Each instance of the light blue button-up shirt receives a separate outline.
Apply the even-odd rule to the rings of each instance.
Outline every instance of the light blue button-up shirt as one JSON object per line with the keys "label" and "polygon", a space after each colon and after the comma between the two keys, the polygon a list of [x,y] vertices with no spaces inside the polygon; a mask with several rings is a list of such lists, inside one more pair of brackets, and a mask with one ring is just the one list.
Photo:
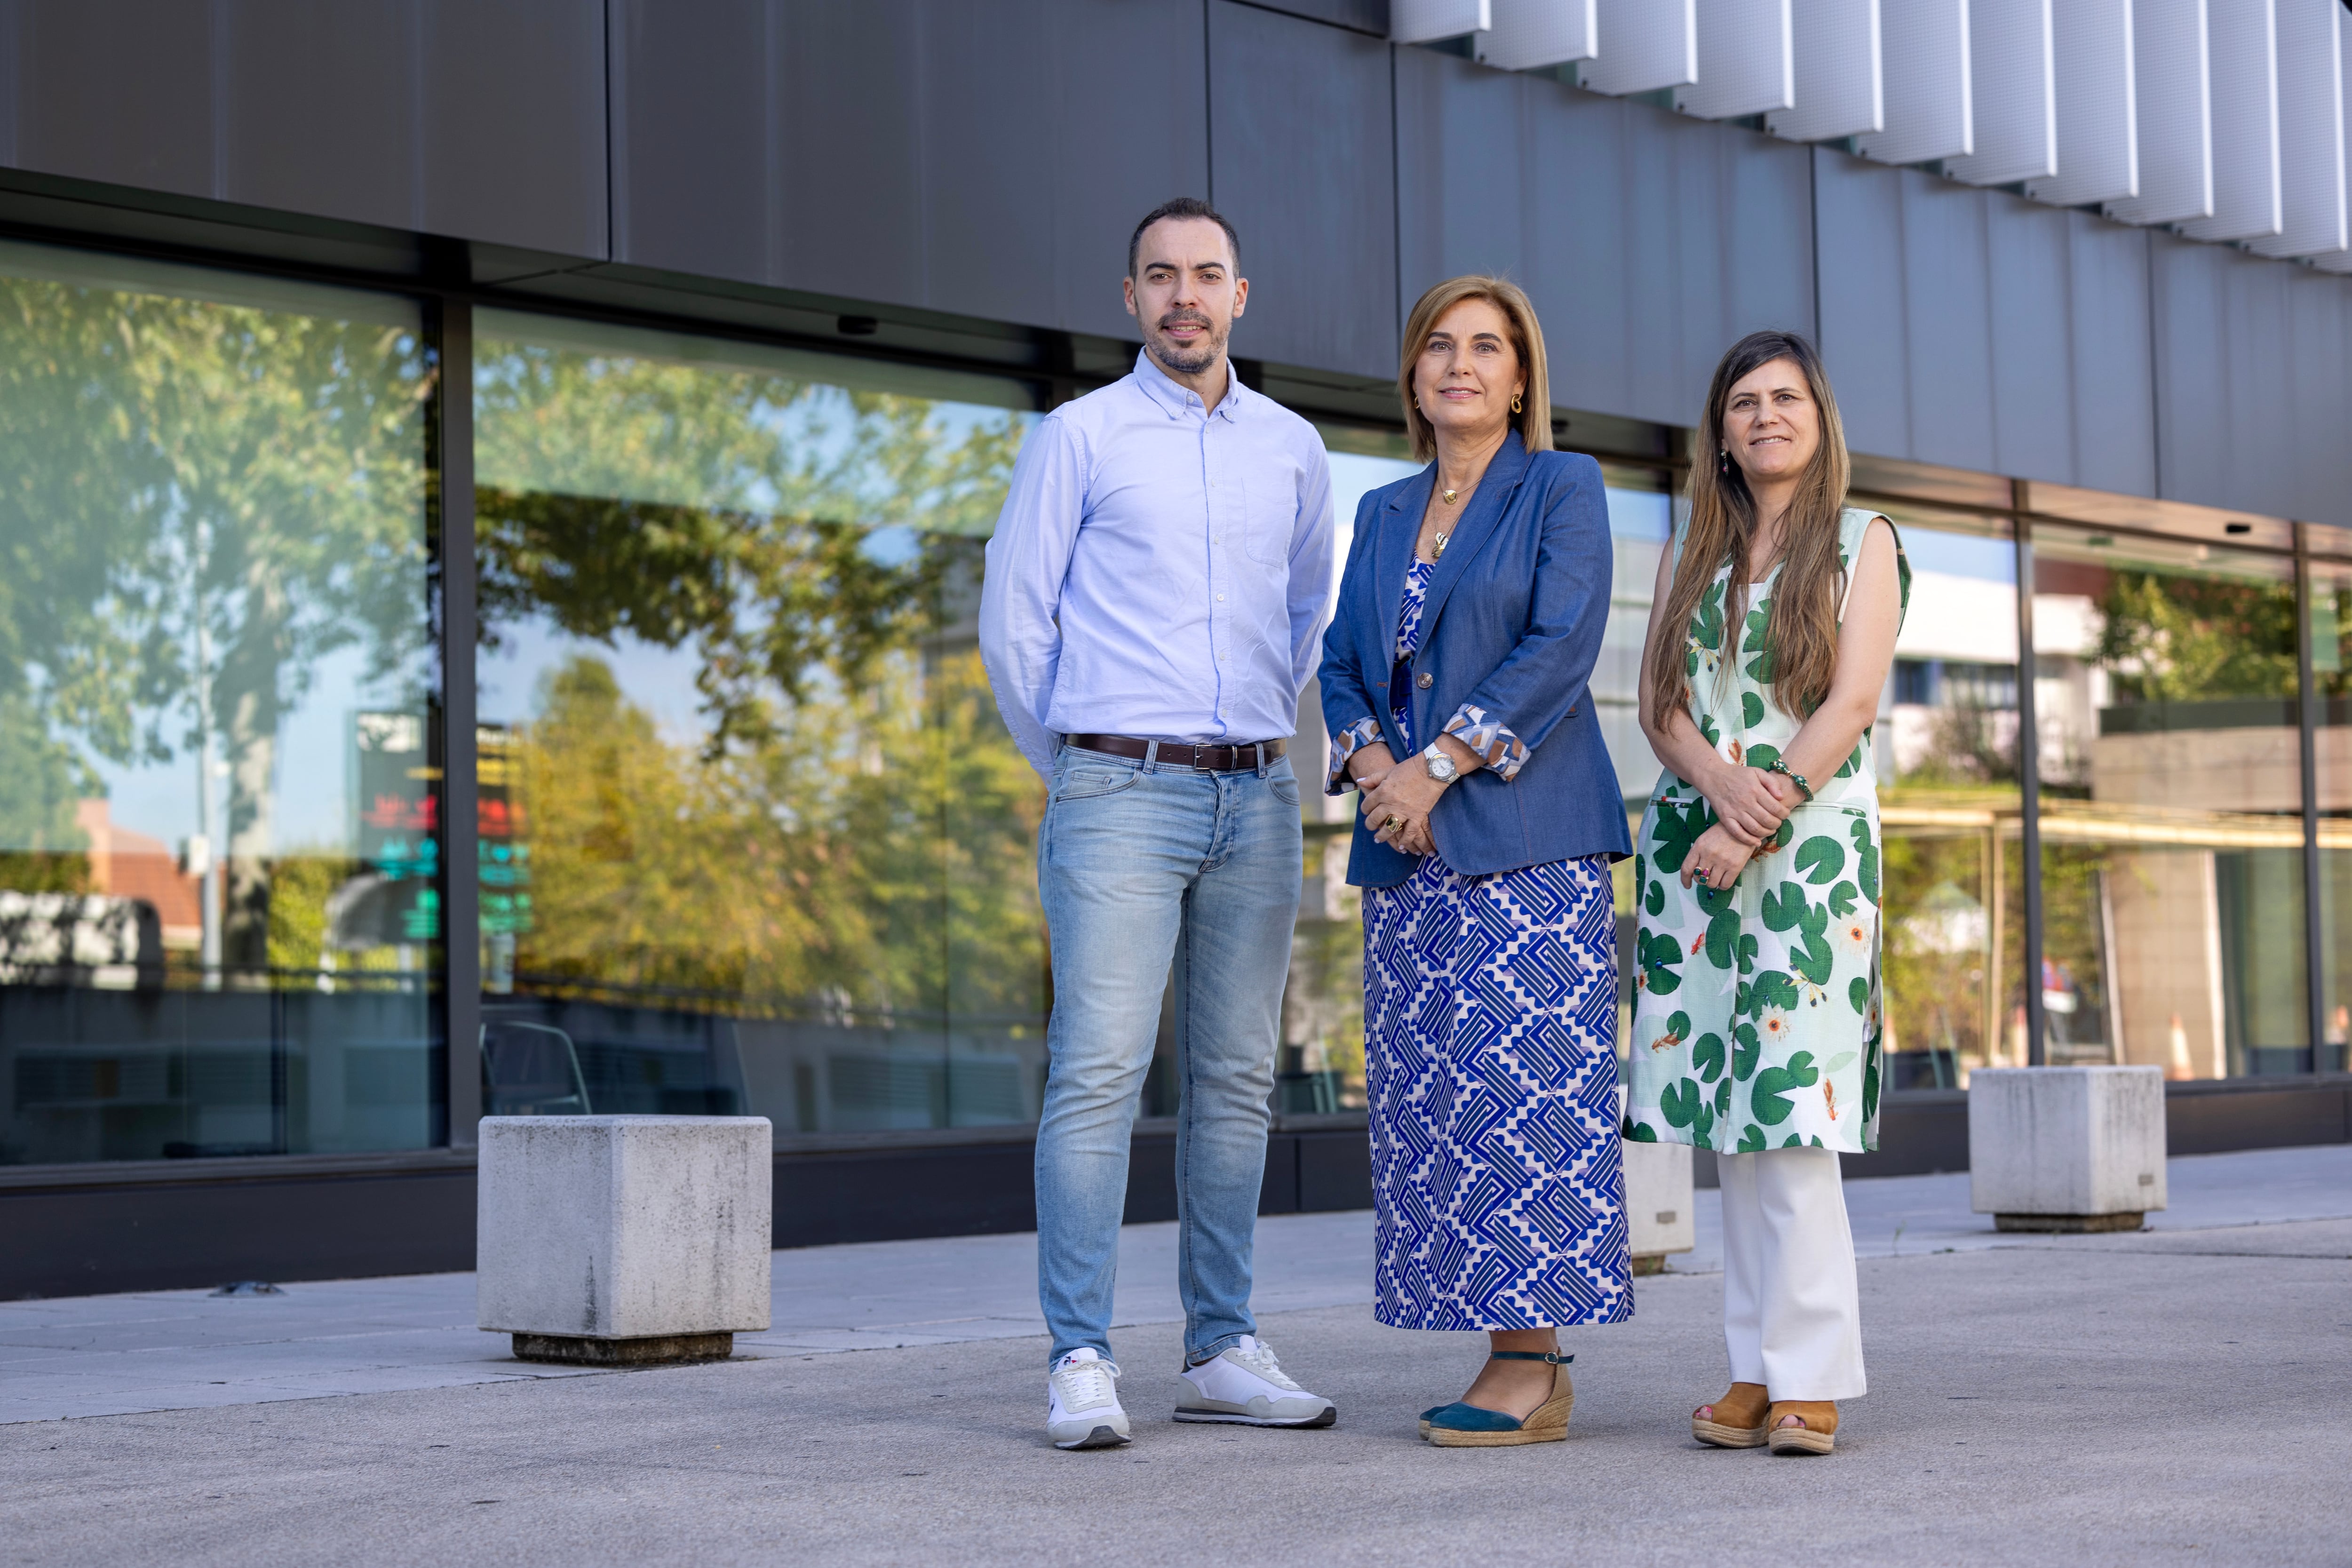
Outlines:
{"label": "light blue button-up shirt", "polygon": [[987,556],[980,622],[981,648],[1004,721],[1025,756],[1045,773],[1064,735],[1095,732],[1188,742],[1245,743],[1293,735],[1298,695],[1313,669],[1331,585],[1333,521],[1328,458],[1311,424],[1234,380],[1214,411],[1140,353],[1131,375],[1051,412],[1024,444]]}

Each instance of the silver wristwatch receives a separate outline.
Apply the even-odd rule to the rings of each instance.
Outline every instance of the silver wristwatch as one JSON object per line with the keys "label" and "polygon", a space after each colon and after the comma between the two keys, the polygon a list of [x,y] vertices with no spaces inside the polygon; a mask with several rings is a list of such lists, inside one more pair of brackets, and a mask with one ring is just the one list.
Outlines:
{"label": "silver wristwatch", "polygon": [[1421,752],[1428,775],[1440,784],[1449,784],[1459,777],[1459,769],[1450,756],[1437,744],[1433,742]]}

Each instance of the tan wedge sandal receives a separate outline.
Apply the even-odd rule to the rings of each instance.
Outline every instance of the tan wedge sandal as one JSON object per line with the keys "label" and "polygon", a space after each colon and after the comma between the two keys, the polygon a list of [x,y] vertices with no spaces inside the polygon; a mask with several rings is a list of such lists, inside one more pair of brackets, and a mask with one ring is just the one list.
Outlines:
{"label": "tan wedge sandal", "polygon": [[[1770,1404],[1768,1418],[1769,1449],[1775,1454],[1830,1454],[1833,1449],[1839,1417],[1834,1402],[1780,1401]],[[1780,1423],[1793,1415],[1803,1425],[1785,1428]]]}
{"label": "tan wedge sandal", "polygon": [[1552,1396],[1521,1420],[1506,1413],[1458,1402],[1426,1412],[1423,1419],[1423,1435],[1432,1445],[1441,1447],[1502,1447],[1564,1440],[1575,1398],[1569,1366],[1573,1355],[1550,1352],[1490,1351],[1491,1359],[1546,1362],[1556,1369]]}
{"label": "tan wedge sandal", "polygon": [[1735,1381],[1722,1399],[1699,1409],[1712,1413],[1706,1417],[1694,1411],[1691,1434],[1702,1444],[1728,1448],[1748,1448],[1764,1447],[1768,1441],[1765,1413],[1769,1401],[1765,1385]]}

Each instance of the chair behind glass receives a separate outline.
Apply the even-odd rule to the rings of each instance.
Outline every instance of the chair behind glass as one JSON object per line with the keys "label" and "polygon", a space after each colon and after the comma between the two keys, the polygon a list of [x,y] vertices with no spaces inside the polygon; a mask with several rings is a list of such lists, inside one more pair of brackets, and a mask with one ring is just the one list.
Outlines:
{"label": "chair behind glass", "polygon": [[495,1116],[585,1115],[593,1113],[573,1044],[567,1032],[554,1026],[503,1020],[481,1026],[484,1114]]}

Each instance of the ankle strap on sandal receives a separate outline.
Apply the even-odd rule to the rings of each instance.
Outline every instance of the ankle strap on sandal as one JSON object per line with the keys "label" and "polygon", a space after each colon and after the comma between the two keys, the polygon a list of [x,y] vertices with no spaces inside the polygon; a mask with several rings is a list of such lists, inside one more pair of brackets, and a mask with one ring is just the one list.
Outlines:
{"label": "ankle strap on sandal", "polygon": [[1574,1358],[1572,1354],[1563,1354],[1557,1352],[1539,1352],[1500,1351],[1490,1351],[1489,1359],[1540,1362],[1557,1365],[1572,1363]]}

